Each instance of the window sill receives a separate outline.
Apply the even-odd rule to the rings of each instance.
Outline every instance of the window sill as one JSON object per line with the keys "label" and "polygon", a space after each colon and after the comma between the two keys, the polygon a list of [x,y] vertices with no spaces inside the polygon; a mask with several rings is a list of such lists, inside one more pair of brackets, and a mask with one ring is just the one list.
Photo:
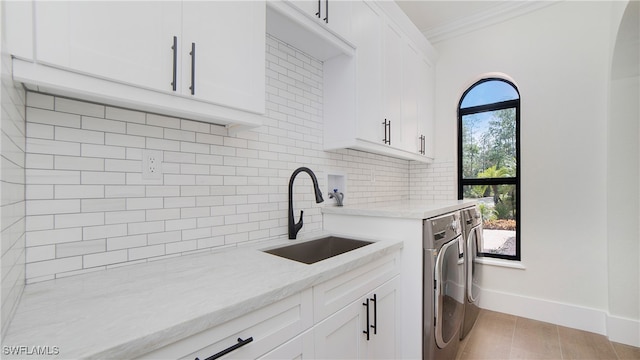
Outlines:
{"label": "window sill", "polygon": [[480,264],[493,266],[511,268],[516,269],[525,270],[526,268],[522,262],[518,261],[498,259],[494,258],[478,257],[475,260],[475,262]]}

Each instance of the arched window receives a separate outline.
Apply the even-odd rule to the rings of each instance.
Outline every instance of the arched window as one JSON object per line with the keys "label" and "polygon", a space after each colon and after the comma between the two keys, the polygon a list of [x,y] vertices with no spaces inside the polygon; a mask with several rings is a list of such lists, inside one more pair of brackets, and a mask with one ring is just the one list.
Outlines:
{"label": "arched window", "polygon": [[484,222],[484,244],[478,244],[480,256],[493,257],[520,261],[520,148],[519,144],[520,114],[520,95],[514,84],[506,80],[498,78],[486,78],[477,82],[465,91],[460,100],[458,108],[458,199],[478,199]]}

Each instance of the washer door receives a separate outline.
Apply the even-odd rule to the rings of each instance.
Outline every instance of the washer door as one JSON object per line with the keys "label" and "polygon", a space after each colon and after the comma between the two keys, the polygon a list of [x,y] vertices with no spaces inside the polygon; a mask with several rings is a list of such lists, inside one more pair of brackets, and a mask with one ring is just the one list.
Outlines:
{"label": "washer door", "polygon": [[452,340],[458,341],[458,332],[460,328],[463,317],[464,301],[464,262],[460,250],[461,236],[458,237],[442,246],[437,256],[435,264],[435,297],[434,302],[435,306],[434,310],[435,318],[435,337],[437,346],[443,348]]}
{"label": "washer door", "polygon": [[483,244],[482,226],[477,226],[472,228],[467,239],[467,252],[466,256],[468,257],[467,262],[467,298],[470,303],[475,303],[478,299],[480,290],[479,283],[481,276],[481,267],[476,265],[475,260],[478,254],[478,250]]}

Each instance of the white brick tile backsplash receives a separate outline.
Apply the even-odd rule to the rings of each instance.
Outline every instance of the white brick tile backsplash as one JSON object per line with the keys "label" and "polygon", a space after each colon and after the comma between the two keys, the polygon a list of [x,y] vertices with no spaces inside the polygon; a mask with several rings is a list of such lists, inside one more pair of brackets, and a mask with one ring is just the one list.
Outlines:
{"label": "white brick tile backsplash", "polygon": [[79,156],[81,147],[79,143],[57,141],[44,139],[28,138],[27,141],[27,152],[34,154],[47,154],[66,155],[70,155]]}
{"label": "white brick tile backsplash", "polygon": [[128,234],[132,235],[141,234],[147,234],[152,233],[161,232],[165,230],[165,221],[150,221],[148,222],[132,223],[128,223]]}
{"label": "white brick tile backsplash", "polygon": [[165,244],[158,244],[160,245],[155,245],[137,248],[128,249],[128,259],[130,260],[145,259],[165,255]]}
{"label": "white brick tile backsplash", "polygon": [[160,233],[148,234],[148,245],[152,245],[161,244],[180,241],[182,240],[182,232],[178,230],[179,231],[168,231]]}
{"label": "white brick tile backsplash", "polygon": [[81,156],[86,157],[111,158],[120,159],[124,159],[126,156],[126,149],[121,147],[113,146],[109,146],[89,144],[81,144]]}
{"label": "white brick tile backsplash", "polygon": [[83,269],[82,259],[81,255],[76,257],[62,258],[51,260],[28,263],[26,265],[26,278],[29,279],[41,277],[48,275],[54,275],[70,271]]}
{"label": "white brick tile backsplash", "polygon": [[[68,199],[66,200],[28,200],[27,202],[26,215],[64,214],[62,213],[76,213],[80,212],[80,199]],[[29,187],[30,185],[26,186]]]}
{"label": "white brick tile backsplash", "polygon": [[52,245],[69,242],[80,241],[82,240],[82,228],[72,228],[70,229],[47,230],[35,231],[28,231],[26,239],[27,247],[47,245]]}
{"label": "white brick tile backsplash", "polygon": [[122,121],[108,120],[106,119],[84,116],[81,119],[81,125],[82,129],[99,131],[115,133],[126,133],[127,123]]}
{"label": "white brick tile backsplash", "polygon": [[125,224],[131,222],[143,222],[146,218],[144,210],[136,210],[134,211],[120,211],[106,212],[104,213],[105,219],[105,224]]}
{"label": "white brick tile backsplash", "polygon": [[91,158],[74,156],[70,156],[56,155],[54,159],[54,165],[55,169],[60,170],[78,170],[99,171],[103,171],[105,167],[105,160],[100,158]]}
{"label": "white brick tile backsplash", "polygon": [[57,112],[63,112],[81,115],[86,115],[90,116],[103,118],[105,114],[105,106],[66,98],[60,98],[56,97],[54,105]]}
{"label": "white brick tile backsplash", "polygon": [[45,246],[33,246],[28,248],[26,252],[26,262],[28,263],[41,261],[46,260],[51,260],[56,258],[56,245],[47,245]]}
{"label": "white brick tile backsplash", "polygon": [[[111,237],[107,239],[107,251],[110,251],[138,247],[147,246],[147,237],[146,233],[141,235],[137,235],[116,237]],[[158,234],[151,234],[148,236],[156,235]],[[149,245],[153,245],[151,242]],[[165,234],[163,233],[157,233],[160,234]]]}
{"label": "white brick tile backsplash", "polygon": [[29,137],[32,138],[47,139],[54,140],[54,126],[35,123],[28,123],[26,130]]}
{"label": "white brick tile backsplash", "polygon": [[81,119],[80,115],[64,113],[57,112],[49,110],[45,110],[31,107],[27,107],[26,114],[27,121],[32,123],[36,123],[52,125],[56,126],[65,127],[80,128]]}
{"label": "white brick tile backsplash", "polygon": [[61,244],[56,244],[56,257],[61,258],[82,255],[105,252],[106,250],[106,239],[100,239],[98,240],[86,240],[77,242],[73,242]]}
{"label": "white brick tile backsplash", "polygon": [[119,120],[132,123],[137,123],[144,124],[146,121],[146,114],[142,112],[135,111],[126,109],[111,107],[107,106],[106,109],[105,118],[110,119]]}
{"label": "white brick tile backsplash", "polygon": [[128,147],[145,148],[145,137],[139,136],[127,135],[110,133],[106,133],[104,141],[105,145]]}
{"label": "white brick tile backsplash", "polygon": [[43,109],[54,110],[54,97],[49,95],[39,93],[31,92],[27,92],[27,106],[35,108],[39,108]]}
{"label": "white brick tile backsplash", "polygon": [[39,200],[54,199],[54,185],[26,185],[26,200]]}
{"label": "white brick tile backsplash", "polygon": [[[300,166],[309,166],[316,174],[325,193],[327,171],[347,174],[349,203],[396,200],[416,195],[415,190],[410,192],[411,172],[422,175],[432,167],[415,168],[406,161],[350,150],[328,152],[322,151],[322,63],[267,35],[267,112],[261,127],[228,135],[226,127],[28,92],[27,119],[27,248],[33,248],[27,262],[27,282],[35,282],[104,268],[113,267],[274,237],[285,237],[287,233],[287,185],[292,171]],[[322,229],[322,215],[314,201],[309,178],[299,177],[296,182],[294,207],[305,211],[305,225],[301,233]],[[142,179],[141,164],[143,148],[161,151],[163,177],[158,180]],[[444,185],[435,185],[433,198],[450,190]],[[434,184],[439,176],[431,174]]]}
{"label": "white brick tile backsplash", "polygon": [[160,126],[160,127],[176,129],[180,129],[180,119],[154,114],[146,114],[146,123],[149,125]]}
{"label": "white brick tile backsplash", "polygon": [[105,133],[100,131],[85,130],[69,128],[60,127],[56,127],[54,135],[55,140],[60,141],[65,141],[83,143],[97,144],[101,145],[105,144]]}
{"label": "white brick tile backsplash", "polygon": [[122,184],[126,184],[126,173],[106,172],[82,171],[81,176],[81,183],[86,185],[93,184],[115,185]]}
{"label": "white brick tile backsplash", "polygon": [[26,155],[25,166],[30,169],[54,169],[54,155],[35,154],[31,153]]}
{"label": "white brick tile backsplash", "polygon": [[54,193],[56,199],[75,199],[100,198],[104,197],[104,185],[56,185]]}
{"label": "white brick tile backsplash", "polygon": [[88,226],[99,225],[103,225],[105,222],[105,217],[103,213],[83,213],[79,214],[65,214],[55,215],[54,220],[54,225],[56,229],[69,228],[74,228]]}
{"label": "white brick tile backsplash", "polygon": [[87,268],[126,262],[127,260],[127,250],[120,250],[118,251],[111,251],[94,254],[87,255],[83,256],[84,266]]}

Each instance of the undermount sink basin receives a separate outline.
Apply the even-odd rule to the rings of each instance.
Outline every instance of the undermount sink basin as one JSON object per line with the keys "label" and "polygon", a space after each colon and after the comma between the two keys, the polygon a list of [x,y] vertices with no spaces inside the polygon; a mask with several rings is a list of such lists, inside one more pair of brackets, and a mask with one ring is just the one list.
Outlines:
{"label": "undermount sink basin", "polygon": [[308,264],[312,264],[316,262],[330,258],[373,243],[368,241],[355,240],[341,237],[330,236],[314,240],[267,250],[265,252],[292,260]]}

